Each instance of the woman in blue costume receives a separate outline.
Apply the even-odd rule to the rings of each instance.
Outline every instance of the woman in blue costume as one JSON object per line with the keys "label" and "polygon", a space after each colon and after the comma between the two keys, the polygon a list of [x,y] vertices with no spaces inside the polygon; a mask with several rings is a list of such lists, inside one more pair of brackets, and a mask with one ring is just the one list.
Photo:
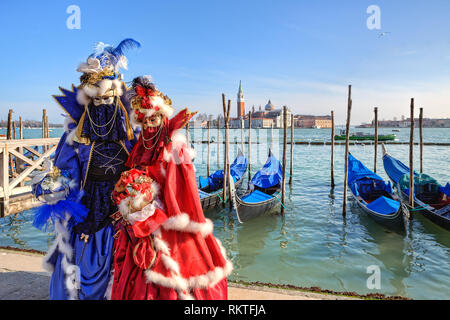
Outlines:
{"label": "woman in blue costume", "polygon": [[76,71],[82,72],[81,85],[71,91],[59,88],[64,95],[54,97],[67,113],[65,132],[58,145],[53,163],[47,163],[45,171],[35,174],[33,189],[37,198],[46,203],[36,211],[34,225],[42,230],[52,220],[57,237],[44,259],[44,266],[52,275],[50,282],[50,299],[88,299],[92,300],[107,299],[110,292],[113,254],[114,230],[110,216],[118,210],[111,200],[112,192],[136,139],[129,120],[130,106],[125,94],[126,89],[118,70],[127,67],[127,61],[123,53],[124,49],[141,46],[132,39],[126,39],[116,47],[98,43],[93,54],[88,57],[87,62],[80,65]]}

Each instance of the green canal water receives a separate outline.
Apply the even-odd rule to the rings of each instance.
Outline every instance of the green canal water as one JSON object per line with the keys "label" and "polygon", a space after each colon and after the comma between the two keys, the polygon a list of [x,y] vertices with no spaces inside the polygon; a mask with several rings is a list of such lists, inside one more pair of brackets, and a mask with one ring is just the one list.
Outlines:
{"label": "green canal water", "polygon": [[[214,234],[223,244],[235,267],[231,279],[255,282],[262,282],[310,287],[314,286],[336,291],[352,291],[362,294],[378,292],[388,295],[397,295],[418,299],[450,299],[450,232],[435,225],[420,215],[415,215],[404,234],[392,232],[374,222],[349,203],[346,218],[342,216],[344,165],[344,146],[335,146],[335,189],[330,189],[330,146],[320,145],[294,145],[293,180],[292,186],[287,186],[286,207],[284,217],[276,211],[240,225],[232,211],[225,209],[212,210],[204,214],[214,222]],[[32,227],[32,214],[28,211],[16,215],[0,219],[0,246],[9,246],[46,251],[51,244],[54,234],[40,232]],[[252,130],[252,141],[260,144],[252,144],[252,174],[264,164],[270,147],[277,158],[282,158],[282,132],[278,130]],[[424,171],[443,183],[450,181],[449,163],[450,146],[424,146]],[[207,145],[194,142],[208,139],[206,130],[192,128],[190,136],[197,153],[195,161],[197,175],[206,175],[208,152]],[[295,129],[295,141],[330,141],[330,129]],[[350,147],[350,152],[369,167],[373,167],[374,146],[368,143]],[[424,128],[424,138],[425,142],[450,142],[450,129],[432,129]],[[389,153],[408,164],[408,145],[386,145]],[[381,277],[380,288],[369,289],[366,282],[372,274],[367,271],[374,266],[379,268]],[[210,150],[211,172],[224,164],[217,165],[217,146],[212,144]],[[381,146],[378,151],[377,171],[383,178],[388,179],[382,165]],[[409,129],[405,128],[396,133],[399,141],[409,141]],[[240,142],[241,130],[231,130],[230,141]],[[39,137],[41,130],[25,130],[25,137]],[[233,161],[240,143],[231,145],[230,159]],[[419,149],[415,146],[415,167],[419,165]],[[50,136],[61,136],[62,129],[55,129]],[[392,129],[381,128],[380,134],[392,133]],[[219,146],[219,160],[223,159],[223,146]],[[213,129],[210,136],[216,141],[217,130]],[[372,132],[372,129],[355,129],[354,131]],[[244,144],[244,153],[248,154],[248,146]],[[242,186],[248,185],[246,178]]]}

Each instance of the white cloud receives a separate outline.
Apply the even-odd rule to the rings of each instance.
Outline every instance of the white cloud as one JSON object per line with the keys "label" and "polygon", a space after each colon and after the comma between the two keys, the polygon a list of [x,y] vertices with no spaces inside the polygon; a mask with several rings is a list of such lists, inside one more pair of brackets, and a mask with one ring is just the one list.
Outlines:
{"label": "white cloud", "polygon": [[[408,117],[410,112],[410,99],[414,97],[417,117],[420,107],[424,107],[424,116],[433,118],[450,117],[450,101],[448,94],[450,87],[450,83],[444,82],[427,83],[411,82],[400,85],[396,84],[383,83],[379,81],[355,80],[350,83],[352,86],[352,98],[353,102],[351,123],[355,125],[365,122],[370,122],[373,118],[373,108],[378,106],[380,119],[387,119],[400,118],[402,114]],[[331,82],[309,81],[298,80],[285,77],[255,77],[244,84],[244,91],[247,112],[254,104],[257,109],[260,104],[263,108],[269,98],[275,106],[280,107],[285,104],[292,109],[294,113],[322,115],[330,114],[331,109],[335,111],[336,120],[338,124],[344,124],[346,119],[348,83],[339,84]],[[199,111],[216,114],[221,111],[221,97],[219,92],[216,98],[213,93],[209,94],[204,92],[199,96],[192,92],[191,98],[195,100],[195,106]],[[235,93],[230,98],[232,102],[232,116],[234,116],[236,99]]]}

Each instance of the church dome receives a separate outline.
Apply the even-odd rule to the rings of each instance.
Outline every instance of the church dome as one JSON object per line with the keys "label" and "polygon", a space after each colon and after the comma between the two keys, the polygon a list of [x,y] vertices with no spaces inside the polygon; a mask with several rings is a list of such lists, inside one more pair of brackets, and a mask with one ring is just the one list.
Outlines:
{"label": "church dome", "polygon": [[275,108],[271,102],[270,100],[269,100],[265,107],[266,112],[267,111],[271,111],[275,109]]}

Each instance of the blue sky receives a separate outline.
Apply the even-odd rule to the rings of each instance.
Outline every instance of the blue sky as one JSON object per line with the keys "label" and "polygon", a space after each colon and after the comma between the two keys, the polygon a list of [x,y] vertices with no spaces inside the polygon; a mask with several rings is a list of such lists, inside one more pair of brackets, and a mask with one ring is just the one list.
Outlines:
{"label": "blue sky", "polygon": [[[450,2],[446,0],[420,1],[372,1],[357,0],[327,1],[323,0],[307,1],[243,1],[113,1],[20,1],[0,3],[0,32],[2,44],[0,66],[2,73],[0,80],[0,119],[6,119],[8,109],[12,107],[16,115],[28,119],[40,119],[43,107],[47,108],[50,122],[62,122],[61,111],[50,95],[59,93],[58,86],[67,87],[79,83],[78,64],[86,60],[96,42],[101,41],[116,46],[122,39],[131,37],[141,42],[142,48],[128,52],[129,70],[123,70],[126,82],[139,75],[151,75],[159,89],[171,97],[176,108],[188,107],[193,110],[215,114],[221,111],[221,94],[232,100],[231,116],[236,114],[236,97],[239,81],[242,80],[247,107],[265,105],[270,98],[276,107],[286,105],[298,114],[327,114],[334,109],[338,123],[345,123],[347,85],[352,84],[353,98],[352,123],[357,124],[372,120],[373,107],[379,107],[380,119],[409,115],[410,98],[415,97],[416,107],[424,107],[425,117],[450,117],[450,34]],[[81,8],[81,30],[71,30],[66,27],[67,7],[74,4]],[[381,30],[368,30],[366,22],[370,15],[365,10],[371,5],[378,5],[381,11]],[[382,37],[378,36],[384,31],[391,32]]]}

